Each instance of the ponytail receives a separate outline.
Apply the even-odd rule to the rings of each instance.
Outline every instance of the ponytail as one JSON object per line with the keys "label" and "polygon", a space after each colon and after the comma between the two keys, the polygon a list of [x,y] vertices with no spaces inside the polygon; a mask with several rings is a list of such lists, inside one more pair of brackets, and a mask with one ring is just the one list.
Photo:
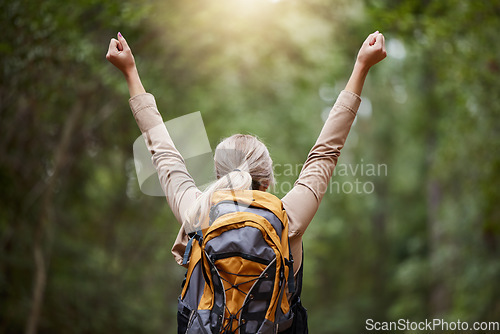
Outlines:
{"label": "ponytail", "polygon": [[227,190],[245,190],[266,188],[274,183],[274,178],[271,159],[268,151],[264,144],[254,136],[237,134],[225,139],[216,147],[214,158],[217,180],[210,185],[198,198],[188,211],[186,216],[185,229],[187,233],[193,232],[208,227],[208,214],[211,206],[212,196],[216,191]]}

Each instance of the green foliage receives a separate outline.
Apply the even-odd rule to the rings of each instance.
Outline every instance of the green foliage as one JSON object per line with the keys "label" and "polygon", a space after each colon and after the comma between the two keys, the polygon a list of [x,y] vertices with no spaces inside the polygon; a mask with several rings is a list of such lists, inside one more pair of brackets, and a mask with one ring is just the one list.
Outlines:
{"label": "green foliage", "polygon": [[[276,166],[278,186],[272,191],[282,197],[297,178],[297,165],[303,162],[321,127],[323,115],[345,84],[358,47],[367,34],[379,28],[386,35],[389,57],[369,74],[359,115],[343,151],[330,189],[304,238],[305,254],[304,303],[310,312],[310,333],[359,333],[365,331],[365,320],[387,321],[441,318],[451,321],[498,321],[500,310],[499,266],[500,202],[499,56],[500,1],[355,1],[231,0],[209,1],[104,1],[1,1],[0,149],[0,180],[2,187],[0,214],[0,333],[28,332],[40,268],[47,269],[36,333],[144,333],[176,332],[176,300],[184,270],[174,262],[169,252],[179,227],[163,199],[144,196],[139,190],[132,161],[132,143],[139,134],[127,104],[127,89],[121,74],[104,59],[109,40],[120,30],[130,43],[146,88],[155,95],[165,121],[200,109],[212,147],[223,137],[239,132],[256,134],[268,144]],[[373,174],[365,173],[370,164],[383,167]],[[366,169],[364,173],[348,170],[349,166]],[[347,190],[358,182],[361,192]],[[33,255],[41,249],[43,264]]]}

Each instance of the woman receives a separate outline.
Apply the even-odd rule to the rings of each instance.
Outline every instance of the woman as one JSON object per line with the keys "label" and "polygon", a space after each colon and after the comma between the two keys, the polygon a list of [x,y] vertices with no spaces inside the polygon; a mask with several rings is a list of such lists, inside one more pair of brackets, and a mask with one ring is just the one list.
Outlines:
{"label": "woman", "polygon": [[[164,125],[153,96],[147,93],[142,85],[131,50],[123,36],[118,32],[118,39],[111,39],[106,58],[122,72],[126,79],[131,97],[129,102],[134,116],[150,151],[169,205],[178,220],[182,225],[172,251],[177,262],[181,265],[188,240],[186,230],[190,231],[203,225],[208,213],[211,195],[218,189],[249,189],[265,191],[274,181],[272,162],[267,149],[257,138],[247,135],[235,135],[223,140],[217,147],[214,156],[217,181],[203,192],[198,189],[187,170],[182,157],[176,149]],[[288,217],[290,249],[295,260],[293,267],[296,276],[299,272],[302,260],[302,237],[318,208],[329,182],[361,101],[360,96],[369,69],[386,57],[384,36],[377,31],[368,36],[360,48],[351,76],[345,88],[340,94],[328,117],[316,142],[310,152],[294,187],[281,200]]]}

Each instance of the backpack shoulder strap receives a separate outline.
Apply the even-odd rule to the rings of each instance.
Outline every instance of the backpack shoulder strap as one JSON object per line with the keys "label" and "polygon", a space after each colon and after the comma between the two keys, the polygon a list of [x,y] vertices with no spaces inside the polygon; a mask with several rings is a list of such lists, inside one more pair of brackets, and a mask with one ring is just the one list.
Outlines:
{"label": "backpack shoulder strap", "polygon": [[[185,282],[190,282],[191,276],[196,265],[201,259],[201,249],[200,242],[193,242],[193,239],[202,240],[197,238],[196,235],[200,236],[201,232],[191,237],[186,248],[184,257],[184,261],[187,262],[186,260],[189,259]],[[183,299],[186,293],[189,284],[185,284],[182,289],[181,295],[181,299]]]}

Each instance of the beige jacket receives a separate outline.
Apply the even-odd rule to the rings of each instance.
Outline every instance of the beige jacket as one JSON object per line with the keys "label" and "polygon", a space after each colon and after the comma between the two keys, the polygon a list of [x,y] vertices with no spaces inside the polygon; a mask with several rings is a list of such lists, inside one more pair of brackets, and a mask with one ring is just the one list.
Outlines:
{"label": "beige jacket", "polygon": [[[293,187],[282,199],[283,205],[288,215],[289,221],[289,235],[292,254],[295,260],[294,265],[295,273],[300,268],[302,257],[302,237],[318,208],[324,194],[328,188],[328,184],[355,117],[361,101],[360,96],[348,91],[342,91],[331,111],[315,144],[309,154],[300,174]],[[144,137],[148,148],[152,154],[152,161],[158,172],[160,183],[166,196],[169,205],[178,221],[182,224],[185,219],[186,211],[201,192],[196,186],[186,167],[183,159],[177,150],[167,131],[157,107],[153,95],[145,93],[133,97],[128,101],[137,123]],[[181,265],[188,238],[181,225],[180,230],[172,250],[174,256],[177,262]]]}

